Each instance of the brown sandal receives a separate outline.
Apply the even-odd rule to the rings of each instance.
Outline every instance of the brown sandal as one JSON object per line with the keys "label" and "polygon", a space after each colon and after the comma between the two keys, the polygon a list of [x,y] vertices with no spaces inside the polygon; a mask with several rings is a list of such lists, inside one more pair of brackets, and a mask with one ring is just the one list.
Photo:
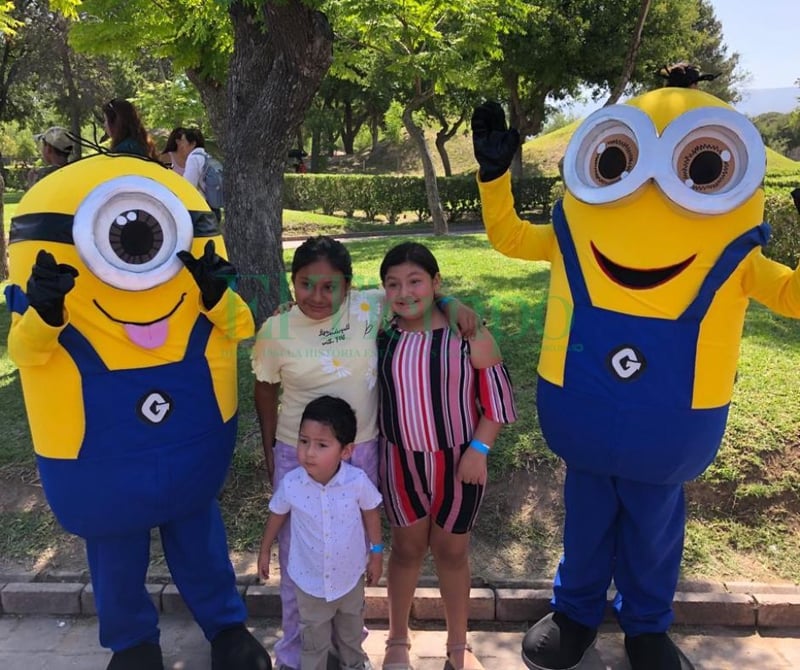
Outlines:
{"label": "brown sandal", "polygon": [[[382,670],[414,670],[409,658],[409,662],[403,662],[383,663]],[[412,647],[408,638],[396,638],[394,639],[390,638],[386,640],[385,646],[387,650],[392,647],[404,646],[408,651]]]}
{"label": "brown sandal", "polygon": [[484,667],[475,656],[478,665],[463,665],[459,668],[455,667],[450,659],[451,653],[458,651],[466,651],[474,655],[471,645],[464,643],[463,644],[447,645],[447,659],[444,670],[485,670]]}

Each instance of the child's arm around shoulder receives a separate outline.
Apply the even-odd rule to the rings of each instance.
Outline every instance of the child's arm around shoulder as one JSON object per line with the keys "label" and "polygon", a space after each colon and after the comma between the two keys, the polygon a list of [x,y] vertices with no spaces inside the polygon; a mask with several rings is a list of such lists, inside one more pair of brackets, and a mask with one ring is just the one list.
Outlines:
{"label": "child's arm around shoulder", "polygon": [[470,360],[473,368],[479,370],[491,367],[502,362],[502,356],[498,346],[491,333],[485,326],[480,326],[477,330],[474,336],[470,340]]}

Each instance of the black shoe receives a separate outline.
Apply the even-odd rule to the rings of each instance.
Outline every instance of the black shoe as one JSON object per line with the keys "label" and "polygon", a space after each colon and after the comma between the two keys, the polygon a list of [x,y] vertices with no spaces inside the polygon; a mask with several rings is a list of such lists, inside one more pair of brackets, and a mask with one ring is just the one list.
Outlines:
{"label": "black shoe", "polygon": [[625,646],[632,670],[694,670],[694,666],[673,642],[665,632],[663,633],[648,633],[635,636],[625,636]]}
{"label": "black shoe", "polygon": [[253,635],[249,632],[243,623],[236,626],[222,631],[211,641],[212,670],[272,670],[272,665],[270,657],[264,648]]}
{"label": "black shoe", "polygon": [[562,613],[555,612],[547,615],[527,631],[522,643],[522,658],[527,667],[533,670],[571,670],[579,665],[587,651],[595,641],[597,631],[574,621]]}
{"label": "black shoe", "polygon": [[158,644],[150,643],[143,643],[136,646],[120,651],[114,653],[110,662],[107,667],[107,670],[164,670],[161,648]]}

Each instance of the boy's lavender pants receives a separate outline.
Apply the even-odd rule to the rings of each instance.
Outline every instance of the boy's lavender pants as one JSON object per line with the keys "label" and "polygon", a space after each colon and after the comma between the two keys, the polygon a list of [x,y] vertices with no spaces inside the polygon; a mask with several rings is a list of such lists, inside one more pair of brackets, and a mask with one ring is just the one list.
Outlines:
{"label": "boy's lavender pants", "polygon": [[[275,646],[276,667],[283,665],[296,669],[300,668],[301,645],[298,607],[295,592],[295,585],[287,570],[290,542],[291,515],[278,533],[280,576],[280,592],[282,611],[282,637]],[[358,443],[349,462],[363,470],[377,488],[378,468],[378,438],[366,442]],[[277,440],[274,447],[275,468],[273,486],[274,491],[289,471],[299,466],[295,447]]]}

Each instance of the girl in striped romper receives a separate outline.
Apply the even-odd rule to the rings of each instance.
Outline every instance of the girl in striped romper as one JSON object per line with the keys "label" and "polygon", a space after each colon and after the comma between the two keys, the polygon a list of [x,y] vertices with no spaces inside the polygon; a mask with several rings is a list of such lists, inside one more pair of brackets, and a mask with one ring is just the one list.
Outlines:
{"label": "girl in striped romper", "polygon": [[491,334],[482,327],[473,339],[464,339],[448,327],[447,320],[435,306],[435,296],[440,287],[439,267],[434,256],[425,246],[414,242],[397,245],[387,253],[379,270],[388,305],[395,315],[389,326],[378,335],[379,423],[381,450],[381,484],[385,509],[393,532],[387,579],[390,609],[390,628],[383,670],[409,670],[408,617],[422,562],[430,547],[437,570],[446,615],[448,670],[483,670],[466,641],[471,577],[468,554],[470,535],[482,499],[487,478],[487,456],[503,424],[516,420],[511,381]]}

